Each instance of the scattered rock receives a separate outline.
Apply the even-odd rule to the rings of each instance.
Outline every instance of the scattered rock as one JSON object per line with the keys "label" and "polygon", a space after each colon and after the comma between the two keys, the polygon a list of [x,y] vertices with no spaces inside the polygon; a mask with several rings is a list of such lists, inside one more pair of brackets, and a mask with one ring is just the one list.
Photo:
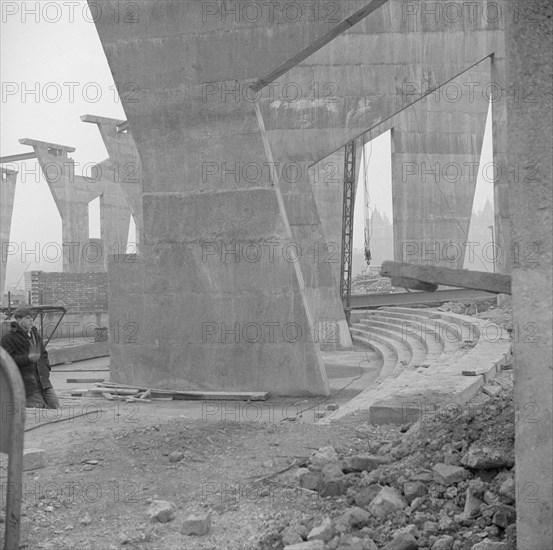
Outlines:
{"label": "scattered rock", "polygon": [[470,550],[508,550],[507,544],[503,542],[496,541],[492,541],[486,538],[480,542],[472,546]]}
{"label": "scattered rock", "polygon": [[80,520],[79,523],[82,525],[90,525],[92,521],[90,515],[89,516],[88,512],[85,512],[83,516]]}
{"label": "scattered rock", "polygon": [[499,504],[493,507],[496,510],[493,516],[492,523],[504,529],[509,525],[516,521],[516,510],[514,507],[502,504]]}
{"label": "scattered rock", "polygon": [[333,538],[333,527],[332,522],[330,518],[326,517],[320,525],[315,527],[311,530],[307,536],[307,541],[315,540],[327,542]]}
{"label": "scattered rock", "polygon": [[413,481],[432,482],[434,480],[434,476],[432,472],[430,471],[423,471],[411,476],[411,481]]}
{"label": "scattered rock", "polygon": [[411,511],[413,511],[413,512],[417,510],[421,507],[423,503],[423,499],[420,497],[416,497],[412,502],[410,506]]}
{"label": "scattered rock", "polygon": [[370,504],[370,503],[378,494],[383,487],[377,484],[372,484],[367,487],[363,489],[358,493],[354,497],[354,501],[357,506],[364,507]]}
{"label": "scattered rock", "polygon": [[481,387],[484,394],[494,397],[500,393],[501,393],[502,389],[502,387],[497,385],[485,385]]}
{"label": "scattered rock", "polygon": [[168,456],[169,462],[173,463],[181,461],[184,457],[184,453],[181,451],[172,451]]}
{"label": "scattered rock", "polygon": [[438,523],[437,523],[433,521],[425,521],[423,525],[422,530],[423,534],[428,535],[426,536],[433,534],[437,532],[439,527]]}
{"label": "scattered rock", "polygon": [[44,450],[40,449],[35,449],[31,448],[24,450],[23,456],[23,471],[27,471],[31,470],[44,468],[46,465],[46,455]]}
{"label": "scattered rock", "polygon": [[343,514],[336,520],[336,526],[338,530],[340,527],[344,528],[343,531],[347,531],[350,528],[360,528],[364,527],[369,524],[371,518],[371,514],[365,510],[361,508],[357,507],[351,507]]}
{"label": "scattered rock", "polygon": [[470,519],[480,514],[480,507],[483,503],[480,499],[475,496],[474,490],[468,487],[466,491],[465,504],[463,514],[462,514],[464,519]]}
{"label": "scattered rock", "polygon": [[499,499],[497,495],[491,491],[487,490],[484,492],[484,496],[483,498],[485,503],[489,505],[491,505],[495,504],[499,502]]}
{"label": "scattered rock", "polygon": [[[377,550],[375,543],[370,539],[363,539],[358,537],[351,534],[343,534],[340,538],[337,550]],[[317,550],[321,550],[320,548]]]}
{"label": "scattered rock", "polygon": [[404,531],[399,531],[401,532],[395,534],[390,542],[384,546],[381,550],[417,550],[419,546],[416,540],[413,535]]}
{"label": "scattered rock", "polygon": [[211,527],[211,514],[207,511],[206,513],[190,514],[185,518],[181,527],[181,534],[189,536],[193,535],[198,536],[202,536],[208,533]]}
{"label": "scattered rock", "polygon": [[284,550],[322,550],[321,541],[314,540],[312,541],[307,541],[290,545],[284,547]]}
{"label": "scattered rock", "polygon": [[318,490],[320,495],[324,497],[331,496],[338,496],[344,494],[346,491],[345,477],[340,466],[336,463],[329,463],[322,470],[322,478]]}
{"label": "scattered rock", "polygon": [[468,471],[461,467],[442,463],[438,463],[433,468],[434,474],[434,478],[436,482],[447,486],[465,480],[469,475]]}
{"label": "scattered rock", "polygon": [[370,504],[368,510],[374,515],[382,519],[406,507],[407,504],[400,493],[392,487],[383,487],[376,497],[373,500]]}
{"label": "scattered rock", "polygon": [[348,461],[348,465],[349,469],[359,472],[363,471],[367,471],[369,472],[384,464],[388,464],[392,461],[391,457],[386,456],[382,456],[366,454],[352,456]]}
{"label": "scattered rock", "polygon": [[514,523],[510,525],[505,529],[505,541],[509,549],[513,549],[517,547],[516,536],[516,523]]}
{"label": "scattered rock", "polygon": [[446,531],[452,528],[453,528],[454,522],[452,519],[447,516],[442,516],[444,517],[441,517],[438,523],[438,527],[440,531]]}
{"label": "scattered rock", "polygon": [[312,466],[316,468],[321,469],[326,465],[339,462],[339,457],[334,448],[330,446],[326,446],[319,449],[312,454],[309,460]]}
{"label": "scattered rock", "polygon": [[438,537],[431,547],[431,550],[452,550],[454,542],[454,537],[450,535],[443,535]]}
{"label": "scattered rock", "polygon": [[290,526],[284,529],[281,534],[282,540],[283,545],[291,545],[303,542],[303,540],[307,535],[307,529],[303,526],[298,525],[294,526]]}
{"label": "scattered rock", "polygon": [[314,472],[307,470],[307,472],[302,474],[299,480],[299,486],[314,491],[318,491],[322,480],[322,474],[319,472]]}
{"label": "scattered rock", "polygon": [[515,502],[516,492],[515,494],[516,488],[514,477],[510,477],[504,481],[501,485],[498,493],[510,502]]}
{"label": "scattered rock", "polygon": [[152,522],[156,522],[165,523],[170,521],[174,519],[175,513],[175,506],[172,502],[161,500],[153,500],[149,508],[148,514]]}
{"label": "scattered rock", "polygon": [[472,446],[466,454],[461,458],[461,463],[465,466],[474,469],[494,469],[504,467],[511,468],[514,464],[514,459],[512,453],[508,454],[497,449],[492,448],[488,446]]}
{"label": "scattered rock", "polygon": [[427,491],[425,482],[420,481],[408,481],[403,484],[403,493],[406,500],[408,504],[411,504],[417,497],[421,497],[426,494]]}

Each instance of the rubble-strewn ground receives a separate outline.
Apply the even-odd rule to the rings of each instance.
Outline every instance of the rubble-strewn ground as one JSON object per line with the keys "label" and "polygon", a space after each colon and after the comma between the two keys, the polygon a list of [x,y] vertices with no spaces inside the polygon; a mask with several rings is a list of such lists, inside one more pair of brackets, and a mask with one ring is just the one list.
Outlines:
{"label": "rubble-strewn ground", "polygon": [[[322,426],[297,422],[257,421],[252,407],[250,421],[242,414],[239,421],[207,422],[178,419],[166,420],[105,404],[104,413],[93,422],[90,416],[40,427],[25,434],[27,445],[46,450],[47,467],[25,472],[21,548],[59,549],[278,550],[283,548],[397,550],[510,550],[515,548],[514,422],[516,413],[512,398],[512,370],[503,370],[493,383],[502,389],[494,398],[482,393],[464,407],[448,406],[409,426],[371,426],[360,424]],[[205,536],[190,536],[180,533],[187,513],[210,513],[211,527]],[[503,318],[508,322],[508,312],[491,309],[484,313]],[[4,469],[1,477],[4,506],[6,482]],[[149,517],[160,510],[163,523]],[[153,512],[152,501],[167,501],[175,505],[159,503]]]}

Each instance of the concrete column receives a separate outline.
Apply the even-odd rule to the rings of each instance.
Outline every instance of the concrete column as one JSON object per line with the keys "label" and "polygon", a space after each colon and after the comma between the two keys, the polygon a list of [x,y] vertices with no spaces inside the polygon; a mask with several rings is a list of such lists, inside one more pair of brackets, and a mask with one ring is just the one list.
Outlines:
{"label": "concrete column", "polygon": [[307,169],[302,169],[297,182],[282,179],[280,184],[287,216],[296,246],[289,250],[299,252],[299,264],[304,280],[306,295],[312,311],[318,341],[323,349],[352,348],[353,344],[345,317],[339,291],[333,271],[334,264],[340,265],[340,247],[335,247],[326,240]]}
{"label": "concrete column", "polygon": [[[113,342],[111,349],[112,379],[165,387],[191,389],[265,390],[277,395],[328,394],[328,385],[318,343],[313,339],[315,317],[309,292],[320,284],[322,300],[328,280],[325,266],[308,271],[314,279],[308,279],[299,262],[291,262],[285,255],[291,244],[323,238],[304,179],[298,189],[282,187],[282,179],[271,178],[265,165],[291,161],[285,156],[272,157],[272,146],[264,138],[263,120],[257,117],[254,103],[243,95],[248,85],[295,54],[333,25],[332,21],[271,21],[266,18],[256,24],[202,13],[203,3],[141,2],[141,23],[135,26],[117,24],[107,16],[96,23],[109,64],[121,82],[135,81],[141,91],[138,104],[126,104],[126,112],[144,168],[143,188],[144,240],[136,265],[110,264],[110,322],[135,323],[138,329],[137,342]],[[305,221],[295,216],[292,195],[297,193],[306,209]],[[239,10],[247,3],[238,1],[234,6]]]}
{"label": "concrete column", "polygon": [[553,384],[552,289],[553,221],[553,174],[551,140],[553,134],[552,73],[553,6],[549,0],[540,0],[519,6],[518,17],[508,18],[506,32],[506,53],[507,81],[510,86],[519,85],[527,94],[516,97],[509,93],[507,102],[508,164],[522,167],[518,180],[509,170],[509,192],[512,227],[512,245],[521,252],[512,258],[512,294],[513,320],[521,336],[514,341],[515,379],[515,402],[517,406],[516,441],[517,520],[517,546],[519,550],[548,550],[553,539],[553,509],[552,406]]}
{"label": "concrete column", "polygon": [[109,156],[109,169],[113,172],[114,182],[120,185],[128,207],[135,220],[137,245],[141,242],[143,230],[142,195],[142,167],[134,139],[129,129],[121,132],[120,127],[127,121],[91,115],[83,115],[80,119],[84,122],[96,124],[100,133]]}
{"label": "concrete column", "polygon": [[489,60],[485,61],[393,117],[392,189],[394,214],[394,254],[396,260],[417,263],[426,263],[453,268],[463,268],[473,206],[480,156],[489,104],[482,92],[490,81]]}
{"label": "concrete column", "polygon": [[[127,241],[130,213],[120,187],[115,181],[119,177],[109,160],[93,166],[89,177],[80,176],[75,174],[74,160],[67,155],[74,152],[75,148],[26,138],[19,140],[21,144],[33,146],[44,176],[48,184],[62,220],[63,271],[68,272],[105,271],[107,267],[107,256],[111,253],[124,251]],[[88,203],[100,196],[101,228],[102,247],[93,239],[89,239],[89,226]]]}
{"label": "concrete column", "polygon": [[[491,69],[492,81],[497,87],[493,98],[492,110],[493,160],[495,169],[494,190],[495,240],[497,248],[496,269],[497,273],[510,274],[513,254],[511,247],[510,236],[509,181],[508,175],[511,170],[509,164],[507,128],[507,95],[513,92],[515,88],[509,89],[509,84],[506,79],[506,72],[504,51],[500,51],[491,58]],[[513,176],[516,180],[525,175],[514,172]]]}
{"label": "concrete column", "polygon": [[1,249],[0,268],[0,303],[3,302],[8,254],[9,248],[11,224],[14,202],[15,190],[18,172],[16,171],[0,167],[0,245]]}
{"label": "concrete column", "polygon": [[341,148],[314,165],[310,171],[310,180],[314,198],[316,202],[320,217],[323,231],[327,243],[325,252],[333,274],[336,289],[340,289],[340,269],[343,201],[344,179],[344,148]]}

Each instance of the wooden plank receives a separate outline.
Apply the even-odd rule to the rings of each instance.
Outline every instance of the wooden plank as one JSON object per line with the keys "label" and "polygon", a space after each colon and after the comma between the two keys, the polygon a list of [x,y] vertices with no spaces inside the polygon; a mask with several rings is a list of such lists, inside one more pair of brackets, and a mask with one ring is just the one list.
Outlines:
{"label": "wooden plank", "polygon": [[204,391],[183,391],[167,390],[151,388],[147,388],[144,386],[135,386],[111,383],[104,382],[96,385],[102,388],[124,388],[133,389],[138,392],[151,391],[150,397],[154,398],[167,397],[171,397],[176,400],[248,400],[253,401],[262,400],[266,400],[268,396],[268,392],[246,392]]}
{"label": "wooden plank", "polygon": [[92,394],[97,394],[108,393],[118,395],[123,395],[130,396],[140,394],[139,390],[127,388],[123,388],[103,387],[90,387],[92,388],[76,389],[71,391],[72,395],[76,394],[79,392],[86,392]]}
{"label": "wooden plank", "polygon": [[511,277],[507,275],[476,271],[471,271],[426,265],[412,264],[402,262],[388,261],[384,261],[381,267],[381,275],[392,278],[397,278],[410,279],[427,283],[480,290],[495,293],[511,294]]}
{"label": "wooden plank", "polygon": [[84,378],[80,379],[68,378],[67,380],[66,378],[66,383],[100,383],[105,381],[105,378]]}
{"label": "wooden plank", "polygon": [[396,288],[408,288],[414,290],[418,290],[426,292],[433,292],[437,290],[438,286],[435,284],[425,282],[417,280],[404,277],[392,277],[391,282],[392,286]]}

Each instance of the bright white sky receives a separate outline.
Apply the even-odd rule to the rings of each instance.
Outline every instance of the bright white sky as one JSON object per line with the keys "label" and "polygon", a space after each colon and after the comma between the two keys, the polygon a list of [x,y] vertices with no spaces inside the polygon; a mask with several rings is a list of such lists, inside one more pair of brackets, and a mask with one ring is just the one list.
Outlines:
{"label": "bright white sky", "polygon": [[[27,137],[75,147],[76,174],[85,163],[104,161],[107,154],[96,125],[81,122],[80,115],[89,114],[125,119],[124,111],[117,94],[107,61],[85,0],[72,1],[52,0],[47,2],[2,0],[0,76],[2,81],[2,97],[0,107],[0,156],[29,152],[31,148],[19,144],[18,139]],[[27,249],[33,250],[36,242],[42,246],[50,242],[61,243],[61,219],[36,160],[20,162],[10,240],[15,243],[26,243]],[[373,140],[367,176],[370,183],[371,203],[391,218],[391,193],[390,136],[386,133]],[[29,269],[60,270],[62,264],[35,264],[33,254],[9,257],[6,280],[7,285],[16,284],[30,261]],[[358,186],[358,199],[355,212],[355,247],[363,248],[363,183]],[[475,210],[482,210],[487,196],[493,202],[490,183],[478,181]],[[481,162],[491,162],[491,133],[488,119]],[[39,12],[32,13],[38,4]]]}
{"label": "bright white sky", "polygon": [[[1,156],[32,151],[30,147],[19,144],[18,139],[27,137],[75,147],[76,174],[82,173],[79,167],[89,162],[100,162],[108,156],[96,126],[81,122],[80,115],[92,114],[122,119],[126,118],[115,87],[96,29],[84,0],[74,7],[73,15],[67,2],[61,1],[35,2],[15,2],[2,0],[2,14],[0,39],[1,51],[0,61],[2,88],[0,139],[0,152]],[[39,169],[37,159],[18,162],[19,168],[10,241],[16,243],[27,243],[27,250],[32,250],[35,243],[61,242],[61,220],[48,187]],[[8,260],[6,284],[15,284],[30,261],[30,269],[37,269],[33,253],[25,257],[13,256]],[[46,270],[61,270],[61,265],[43,264],[39,268]],[[41,9],[36,16],[31,12],[38,3]]]}

